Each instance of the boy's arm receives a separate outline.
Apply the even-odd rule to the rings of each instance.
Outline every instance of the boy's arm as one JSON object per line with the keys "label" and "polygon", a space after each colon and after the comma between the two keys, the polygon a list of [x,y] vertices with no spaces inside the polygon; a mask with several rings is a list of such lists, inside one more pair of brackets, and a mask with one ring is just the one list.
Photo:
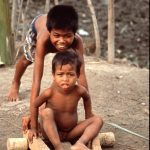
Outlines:
{"label": "boy's arm", "polygon": [[81,91],[83,100],[85,112],[85,117],[86,119],[92,117],[94,115],[92,111],[92,107],[91,100],[89,93],[87,90],[86,88],[85,90],[85,88],[81,86],[81,89],[82,93]]}
{"label": "boy's arm", "polygon": [[32,103],[39,94],[40,91],[41,81],[43,74],[44,64],[44,60],[46,53],[46,51],[44,47],[44,43],[43,45],[44,41],[42,40],[37,40],[36,50],[35,57],[34,67],[33,76],[32,88],[31,93],[30,103]]}
{"label": "boy's arm", "polygon": [[78,53],[80,57],[82,63],[80,71],[79,82],[79,84],[85,87],[87,88],[85,89],[88,89],[87,78],[86,80],[85,69],[84,57],[83,54],[84,56],[84,51],[83,42],[81,38],[77,33],[76,36],[78,42],[76,43],[78,43],[76,49],[77,49],[79,53]]}
{"label": "boy's arm", "polygon": [[35,101],[32,101],[30,108],[31,114],[32,114],[31,117],[31,131],[33,132],[31,136],[30,134],[31,137],[28,138],[32,140],[30,141],[32,141],[33,136],[37,136],[38,132],[38,111],[39,107],[49,99],[51,94],[51,90],[50,88],[46,90],[42,93],[42,94],[35,99]]}

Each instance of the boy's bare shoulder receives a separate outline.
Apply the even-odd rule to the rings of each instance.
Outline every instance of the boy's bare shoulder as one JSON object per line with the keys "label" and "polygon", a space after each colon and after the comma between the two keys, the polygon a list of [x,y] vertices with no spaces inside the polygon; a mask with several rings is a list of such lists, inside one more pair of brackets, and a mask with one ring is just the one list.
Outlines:
{"label": "boy's bare shoulder", "polygon": [[83,40],[81,36],[77,33],[75,35],[77,41],[82,42],[83,42]]}
{"label": "boy's bare shoulder", "polygon": [[44,14],[42,15],[36,20],[35,25],[37,33],[37,42],[40,41],[45,41],[45,43],[48,39],[49,41],[49,31],[48,31],[46,26],[47,14]]}
{"label": "boy's bare shoulder", "polygon": [[78,53],[83,55],[84,48],[83,47],[83,42],[82,37],[78,34],[76,32],[75,37],[75,41],[74,48],[78,51],[76,52],[80,52]]}
{"label": "boy's bare shoulder", "polygon": [[50,87],[46,89],[43,91],[44,96],[47,97],[51,97],[53,92],[53,89]]}
{"label": "boy's bare shoulder", "polygon": [[75,85],[77,86],[77,90],[78,92],[81,96],[85,94],[88,94],[88,91],[84,86],[80,85]]}

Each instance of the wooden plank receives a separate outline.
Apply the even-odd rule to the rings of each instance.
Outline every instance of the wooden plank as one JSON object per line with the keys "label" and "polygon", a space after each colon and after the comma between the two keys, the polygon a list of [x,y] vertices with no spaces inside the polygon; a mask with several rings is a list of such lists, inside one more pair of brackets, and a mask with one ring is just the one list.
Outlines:
{"label": "wooden plank", "polygon": [[93,139],[92,144],[92,150],[102,150],[100,143],[99,135],[98,135]]}
{"label": "wooden plank", "polygon": [[[36,138],[33,138],[33,142],[32,143],[28,142],[29,146],[30,149],[33,150],[50,150],[50,149],[44,142],[40,137]],[[22,135],[28,140],[28,135],[27,137],[28,131],[27,133]]]}

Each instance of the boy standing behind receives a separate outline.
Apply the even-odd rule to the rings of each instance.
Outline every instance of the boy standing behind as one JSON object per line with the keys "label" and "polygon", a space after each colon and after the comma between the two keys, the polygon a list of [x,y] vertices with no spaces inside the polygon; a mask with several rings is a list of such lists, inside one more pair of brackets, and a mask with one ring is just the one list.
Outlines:
{"label": "boy standing behind", "polygon": [[60,5],[56,5],[46,14],[38,16],[32,21],[30,29],[26,38],[26,44],[25,44],[23,49],[25,54],[21,57],[16,65],[16,68],[14,76],[12,83],[12,85],[8,94],[8,100],[11,101],[16,101],[19,97],[19,89],[21,78],[25,71],[28,66],[34,62],[33,82],[32,85],[31,96],[30,101],[32,101],[39,95],[44,66],[44,59],[46,54],[51,53],[63,52],[67,50],[69,48],[71,48],[77,51],[77,53],[81,59],[82,63],[80,73],[79,79],[79,83],[87,88],[88,88],[87,84],[87,80],[86,80],[84,67],[83,48],[83,43],[81,38],[76,32],[78,28],[78,16],[75,10],[72,6]]}
{"label": "boy standing behind", "polygon": [[[44,103],[46,103],[46,107],[40,113],[41,120],[40,126],[43,130],[43,136],[49,139],[55,150],[63,150],[61,142],[68,141],[72,144],[71,150],[89,150],[86,145],[86,144],[96,136],[101,128],[103,123],[102,119],[92,113],[92,109],[90,96],[86,88],[80,85],[76,84],[79,76],[80,76],[80,71],[81,63],[79,58],[76,52],[70,50],[65,52],[57,53],[54,57],[52,63],[52,70],[53,82],[51,86],[47,89],[38,97],[36,99],[31,105],[31,129],[29,133],[29,138],[31,142],[33,137],[34,136],[38,137],[38,108]],[[78,123],[77,106],[81,97],[83,100],[85,112],[85,120]]]}

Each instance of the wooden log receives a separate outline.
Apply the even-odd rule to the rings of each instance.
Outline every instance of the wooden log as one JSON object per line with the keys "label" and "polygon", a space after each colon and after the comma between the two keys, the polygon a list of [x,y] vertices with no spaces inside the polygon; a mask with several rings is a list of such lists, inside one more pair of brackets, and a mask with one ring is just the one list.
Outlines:
{"label": "wooden log", "polygon": [[8,138],[7,141],[7,150],[27,150],[28,148],[28,143],[26,138]]}
{"label": "wooden log", "polygon": [[99,134],[93,139],[92,144],[91,146],[92,150],[102,150],[101,146],[110,147],[114,146],[115,140],[115,138],[114,133],[110,132],[105,132],[107,133],[101,133]]}
{"label": "wooden log", "polygon": [[92,144],[92,150],[102,150],[100,143],[99,135],[98,135],[93,139]]}
{"label": "wooden log", "polygon": [[115,142],[115,136],[113,132],[107,132],[105,133],[101,133],[98,135],[100,140],[100,145],[103,146],[111,147],[114,146]]}
{"label": "wooden log", "polygon": [[114,0],[109,0],[108,3],[108,62],[110,63],[114,63],[115,55],[115,23],[114,8]]}
{"label": "wooden log", "polygon": [[[23,134],[24,138],[9,138],[7,141],[7,150],[27,150],[29,148],[32,150],[50,150],[50,148],[45,144],[41,138],[33,138],[33,143],[29,143],[27,139],[27,134]],[[90,145],[92,145],[88,147],[93,149],[91,150],[102,150],[101,146],[113,147],[111,146],[113,146],[115,142],[115,138],[114,133],[110,132],[105,132],[107,133],[101,133],[96,136],[93,140]],[[67,145],[66,147],[68,147]]]}

